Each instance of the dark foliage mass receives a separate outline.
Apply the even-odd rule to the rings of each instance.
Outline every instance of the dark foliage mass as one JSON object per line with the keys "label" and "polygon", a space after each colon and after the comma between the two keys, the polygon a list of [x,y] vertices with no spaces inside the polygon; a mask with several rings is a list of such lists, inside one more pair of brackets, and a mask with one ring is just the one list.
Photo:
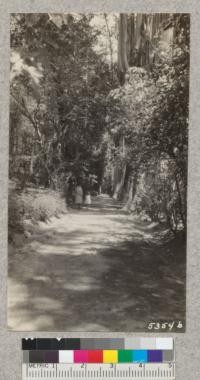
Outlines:
{"label": "dark foliage mass", "polygon": [[[105,22],[103,26],[96,26],[92,23],[93,15],[16,14],[11,16],[11,69],[10,140],[10,178],[16,182],[19,189],[23,191],[27,185],[65,190],[70,178],[80,178],[91,177],[92,191],[109,193],[116,199],[123,201],[126,209],[138,213],[151,220],[166,223],[173,232],[186,228],[187,155],[189,106],[189,35],[190,27],[188,15],[124,15],[116,16],[114,29],[109,27],[109,21],[106,15],[99,15]],[[114,58],[113,40],[118,38],[118,65]],[[95,49],[101,36],[105,39],[107,48]]]}

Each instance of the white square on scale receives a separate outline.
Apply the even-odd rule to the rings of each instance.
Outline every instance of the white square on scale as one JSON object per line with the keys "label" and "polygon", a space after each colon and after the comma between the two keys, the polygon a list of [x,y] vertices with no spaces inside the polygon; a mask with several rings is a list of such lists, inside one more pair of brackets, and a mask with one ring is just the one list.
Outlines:
{"label": "white square on scale", "polygon": [[149,350],[155,350],[156,348],[156,339],[153,337],[147,337],[143,338],[140,338],[140,349]]}
{"label": "white square on scale", "polygon": [[166,338],[162,337],[164,338],[156,338],[156,349],[165,350],[173,350],[173,338]]}
{"label": "white square on scale", "polygon": [[74,363],[74,351],[70,350],[63,350],[59,351],[59,363]]}

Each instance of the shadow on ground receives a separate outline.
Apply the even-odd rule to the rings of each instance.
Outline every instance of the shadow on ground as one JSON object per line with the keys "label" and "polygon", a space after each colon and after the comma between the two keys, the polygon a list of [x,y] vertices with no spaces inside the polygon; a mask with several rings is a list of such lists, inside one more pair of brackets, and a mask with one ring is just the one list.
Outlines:
{"label": "shadow on ground", "polygon": [[147,326],[148,322],[160,320],[168,321],[175,320],[184,320],[185,316],[185,242],[181,240],[164,240],[161,236],[161,231],[154,226],[127,215],[110,199],[97,197],[92,207],[79,211],[74,209],[59,219],[55,219],[49,224],[41,223],[32,237],[23,248],[17,250],[10,246],[9,255],[9,274],[8,299],[9,303],[8,320],[9,328],[16,330],[83,331],[145,331]]}

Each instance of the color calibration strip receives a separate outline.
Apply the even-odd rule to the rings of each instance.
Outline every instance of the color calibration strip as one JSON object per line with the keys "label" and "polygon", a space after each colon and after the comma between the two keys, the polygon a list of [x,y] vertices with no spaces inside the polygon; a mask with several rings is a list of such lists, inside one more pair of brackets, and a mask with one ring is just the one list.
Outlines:
{"label": "color calibration strip", "polygon": [[174,345],[173,338],[163,337],[164,338],[147,337],[142,338],[117,338],[115,339],[95,338],[35,338],[34,339],[28,338],[22,339],[22,350],[27,350],[31,351],[36,350],[174,350]]}
{"label": "color calibration strip", "polygon": [[56,363],[54,364],[63,363],[71,364],[86,363],[116,364],[123,363],[159,363],[174,362],[174,350],[62,350],[58,351],[56,350],[39,350],[27,351],[27,350],[23,352],[23,363]]}
{"label": "color calibration strip", "polygon": [[87,338],[82,339],[74,338],[60,338],[22,339],[22,345],[23,353],[22,376],[23,380],[30,380],[33,378],[40,380],[52,379],[57,380],[75,380],[79,379],[86,380],[97,378],[101,380],[105,380],[109,378],[111,380],[161,380],[175,380],[175,365],[174,342],[172,338],[150,338],[146,337],[144,338],[131,338],[115,339],[95,338],[91,339]]}

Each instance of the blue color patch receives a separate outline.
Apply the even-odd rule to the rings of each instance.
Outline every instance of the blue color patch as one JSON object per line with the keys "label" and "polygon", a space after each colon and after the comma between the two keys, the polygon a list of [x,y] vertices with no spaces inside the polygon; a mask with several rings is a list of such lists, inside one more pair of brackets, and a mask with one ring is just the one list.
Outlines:
{"label": "blue color patch", "polygon": [[148,362],[148,355],[147,350],[133,350],[133,358],[132,356],[133,362],[146,363]]}

